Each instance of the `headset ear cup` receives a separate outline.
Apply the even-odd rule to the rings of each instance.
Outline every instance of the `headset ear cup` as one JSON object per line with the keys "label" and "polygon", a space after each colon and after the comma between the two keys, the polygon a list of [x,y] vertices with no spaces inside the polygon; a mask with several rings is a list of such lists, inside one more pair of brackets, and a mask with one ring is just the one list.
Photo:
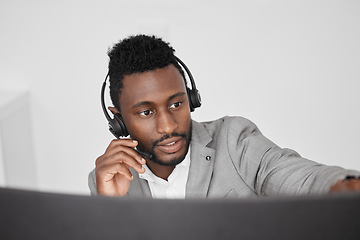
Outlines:
{"label": "headset ear cup", "polygon": [[187,90],[190,104],[190,108],[191,112],[192,112],[197,108],[201,106],[201,97],[199,91],[196,89],[191,89],[190,91],[189,87]]}
{"label": "headset ear cup", "polygon": [[129,135],[122,118],[121,114],[117,113],[118,114],[114,114],[114,119],[111,120],[114,120],[108,123],[112,126],[112,131],[110,130],[114,135],[118,138],[122,136],[125,137]]}

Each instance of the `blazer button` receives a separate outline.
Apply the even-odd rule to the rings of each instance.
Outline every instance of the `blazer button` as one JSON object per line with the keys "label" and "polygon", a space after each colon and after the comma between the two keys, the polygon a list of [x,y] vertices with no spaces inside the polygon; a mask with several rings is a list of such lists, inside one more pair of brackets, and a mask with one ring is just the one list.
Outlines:
{"label": "blazer button", "polygon": [[211,160],[211,156],[206,156],[206,160],[209,161]]}

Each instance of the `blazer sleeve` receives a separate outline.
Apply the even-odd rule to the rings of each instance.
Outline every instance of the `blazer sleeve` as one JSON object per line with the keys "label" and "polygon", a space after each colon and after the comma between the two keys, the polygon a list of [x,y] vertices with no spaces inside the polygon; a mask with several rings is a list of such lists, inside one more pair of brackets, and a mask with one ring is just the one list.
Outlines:
{"label": "blazer sleeve", "polygon": [[240,118],[230,118],[228,124],[227,139],[230,156],[239,173],[247,184],[250,187],[260,195],[301,194],[307,194],[324,193],[328,192],[331,186],[341,179],[343,179],[348,175],[360,175],[359,171],[346,170],[340,167],[332,166],[328,166],[303,158],[296,152],[290,149],[281,148],[265,137],[259,130],[256,125],[246,119]]}
{"label": "blazer sleeve", "polygon": [[97,195],[96,178],[95,173],[95,169],[94,169],[89,173],[88,178],[88,186],[90,190],[91,195]]}

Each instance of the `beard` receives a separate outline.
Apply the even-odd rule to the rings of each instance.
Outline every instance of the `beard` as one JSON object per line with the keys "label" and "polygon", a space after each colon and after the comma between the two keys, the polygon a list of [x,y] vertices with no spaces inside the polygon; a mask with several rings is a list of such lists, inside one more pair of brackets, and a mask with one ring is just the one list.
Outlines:
{"label": "beard", "polygon": [[[189,131],[188,133],[178,133],[166,134],[162,137],[159,139],[152,141],[151,144],[152,147],[150,151],[145,150],[145,152],[150,154],[151,155],[150,160],[151,161],[156,163],[162,166],[175,166],[181,163],[185,158],[188,152],[191,140],[192,132],[192,122],[190,122],[190,126]],[[179,136],[185,139],[186,141],[186,146],[185,144],[186,149],[184,153],[181,156],[172,158],[172,159],[165,161],[159,158],[157,154],[156,154],[154,150],[157,144],[164,140],[175,136]],[[140,143],[138,147],[140,150],[145,149]]]}

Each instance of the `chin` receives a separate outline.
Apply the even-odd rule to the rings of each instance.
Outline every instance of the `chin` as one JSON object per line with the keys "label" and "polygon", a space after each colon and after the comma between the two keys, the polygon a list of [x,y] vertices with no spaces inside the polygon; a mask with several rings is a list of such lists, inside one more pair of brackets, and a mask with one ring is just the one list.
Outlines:
{"label": "chin", "polygon": [[[175,166],[179,164],[184,160],[189,148],[188,145],[187,146],[184,153],[180,154],[178,155],[180,156],[166,156],[165,159],[160,156],[157,156],[159,155],[155,153],[151,159],[151,161],[152,161],[160,165],[165,166]],[[174,154],[166,154],[169,155],[176,155]]]}
{"label": "chin", "polygon": [[190,122],[189,132],[186,134],[174,134],[174,136],[181,136],[184,138],[185,142],[182,146],[177,152],[173,153],[167,153],[160,151],[158,151],[160,150],[155,148],[156,144],[156,141],[153,142],[153,147],[151,151],[147,151],[153,156],[149,160],[153,162],[163,166],[175,166],[181,163],[185,158],[185,157],[188,153],[192,135],[192,125]]}

